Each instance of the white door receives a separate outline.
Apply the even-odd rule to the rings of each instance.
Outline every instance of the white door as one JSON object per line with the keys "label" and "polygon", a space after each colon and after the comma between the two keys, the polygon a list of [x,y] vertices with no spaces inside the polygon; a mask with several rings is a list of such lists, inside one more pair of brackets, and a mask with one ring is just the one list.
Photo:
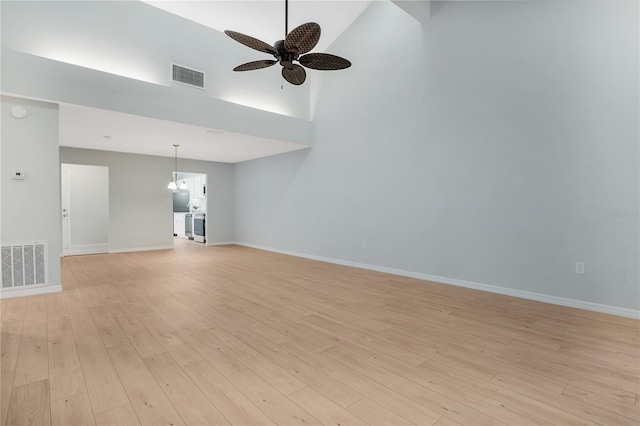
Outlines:
{"label": "white door", "polygon": [[69,176],[68,171],[63,169],[61,172],[61,209],[62,231],[63,248],[63,252],[69,249],[70,240],[69,209],[70,203],[70,199]]}

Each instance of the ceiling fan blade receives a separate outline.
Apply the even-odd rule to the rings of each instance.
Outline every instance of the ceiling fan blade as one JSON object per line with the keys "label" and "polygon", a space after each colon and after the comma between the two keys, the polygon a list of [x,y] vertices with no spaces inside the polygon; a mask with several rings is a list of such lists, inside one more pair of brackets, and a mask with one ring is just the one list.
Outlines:
{"label": "ceiling fan blade", "polygon": [[275,48],[265,42],[244,34],[228,30],[225,30],[224,33],[236,41],[246,46],[261,52],[267,53],[272,55],[277,56],[278,53]]}
{"label": "ceiling fan blade", "polygon": [[291,69],[283,67],[282,72],[282,76],[290,83],[294,85],[300,85],[305,82],[306,77],[306,73],[304,69],[300,65],[294,64]]}
{"label": "ceiling fan blade", "polygon": [[234,68],[233,71],[248,71],[260,69],[264,68],[269,67],[277,63],[277,60],[259,60],[240,65]]}
{"label": "ceiling fan blade", "polygon": [[285,46],[286,50],[300,54],[306,53],[313,49],[319,41],[321,33],[321,28],[317,23],[310,22],[301,25],[292,30],[285,38]]}
{"label": "ceiling fan blade", "polygon": [[318,70],[338,70],[345,69],[351,66],[351,62],[338,56],[322,53],[310,53],[299,58],[299,62],[305,67]]}

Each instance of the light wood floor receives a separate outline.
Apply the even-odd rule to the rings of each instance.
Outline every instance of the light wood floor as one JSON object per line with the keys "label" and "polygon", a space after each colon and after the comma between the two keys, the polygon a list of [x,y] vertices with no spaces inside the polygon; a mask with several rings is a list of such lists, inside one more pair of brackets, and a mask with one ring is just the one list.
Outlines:
{"label": "light wood floor", "polygon": [[485,424],[636,425],[640,422],[639,380],[639,325],[638,321],[264,252],[236,246],[211,247],[177,239],[175,250],[63,258],[62,265],[63,293],[2,300],[1,423],[6,424],[185,424],[426,425]]}

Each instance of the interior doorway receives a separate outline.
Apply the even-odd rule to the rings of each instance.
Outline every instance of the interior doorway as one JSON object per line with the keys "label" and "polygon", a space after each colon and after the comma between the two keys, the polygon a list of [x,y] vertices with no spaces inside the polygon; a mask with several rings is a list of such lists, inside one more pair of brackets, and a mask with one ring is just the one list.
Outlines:
{"label": "interior doorway", "polygon": [[177,183],[178,188],[173,192],[173,216],[174,220],[173,235],[176,238],[182,238],[200,243],[206,243],[207,229],[207,175],[200,173],[193,173],[181,172],[177,174]]}
{"label": "interior doorway", "polygon": [[61,216],[62,224],[63,256],[108,253],[109,213],[109,167],[69,164],[61,164]]}

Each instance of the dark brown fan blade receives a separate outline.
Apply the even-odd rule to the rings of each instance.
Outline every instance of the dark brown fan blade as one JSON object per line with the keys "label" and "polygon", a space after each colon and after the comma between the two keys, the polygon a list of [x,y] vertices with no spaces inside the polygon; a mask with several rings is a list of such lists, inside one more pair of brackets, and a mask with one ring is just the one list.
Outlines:
{"label": "dark brown fan blade", "polygon": [[243,64],[238,66],[233,69],[233,71],[247,71],[260,69],[264,68],[269,67],[277,63],[277,60],[258,60],[260,61],[255,61]]}
{"label": "dark brown fan blade", "polygon": [[345,69],[351,66],[351,62],[338,56],[322,53],[310,53],[299,58],[299,62],[304,66],[308,68],[320,70],[338,70]]}
{"label": "dark brown fan blade", "polygon": [[306,73],[304,69],[300,65],[294,64],[291,69],[283,67],[282,72],[282,76],[290,83],[294,85],[300,85],[305,82],[306,77]]}
{"label": "dark brown fan blade", "polygon": [[267,53],[272,55],[277,56],[277,50],[265,42],[244,34],[228,30],[225,30],[224,33],[236,41],[246,46],[261,52]]}
{"label": "dark brown fan blade", "polygon": [[303,54],[308,52],[314,48],[320,39],[321,29],[317,23],[309,22],[311,23],[306,23],[299,26],[290,32],[285,39],[285,49],[291,52],[295,52],[299,54]]}

